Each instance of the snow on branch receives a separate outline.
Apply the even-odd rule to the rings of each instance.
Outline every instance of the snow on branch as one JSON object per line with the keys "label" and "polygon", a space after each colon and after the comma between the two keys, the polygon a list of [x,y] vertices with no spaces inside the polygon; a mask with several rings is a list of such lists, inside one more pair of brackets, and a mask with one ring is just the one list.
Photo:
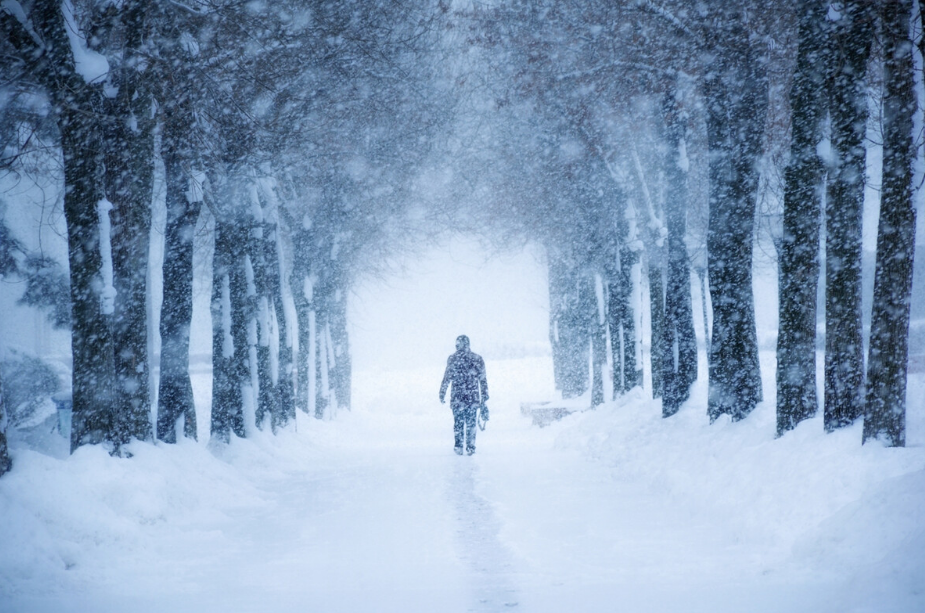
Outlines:
{"label": "snow on branch", "polygon": [[65,0],[62,4],[62,11],[65,21],[66,30],[74,60],[76,72],[81,75],[86,83],[90,84],[100,82],[108,75],[110,68],[106,57],[88,48],[85,38],[78,28],[74,14],[74,8],[71,0]]}

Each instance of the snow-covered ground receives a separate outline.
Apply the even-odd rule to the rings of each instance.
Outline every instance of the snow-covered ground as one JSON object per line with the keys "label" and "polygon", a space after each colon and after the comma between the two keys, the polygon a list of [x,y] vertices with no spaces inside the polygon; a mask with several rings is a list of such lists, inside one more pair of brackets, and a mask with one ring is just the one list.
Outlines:
{"label": "snow-covered ground", "polygon": [[[356,373],[356,409],[329,422],[299,417],[298,430],[235,441],[223,450],[187,441],[175,446],[135,444],[133,460],[111,459],[101,447],[84,447],[68,460],[17,447],[17,469],[0,481],[0,611],[549,611],[925,611],[925,427],[919,402],[906,450],[861,446],[859,426],[826,437],[817,418],[775,441],[772,397],[744,422],[707,424],[703,382],[676,418],[661,420],[658,406],[639,393],[540,429],[519,413],[520,398],[548,393],[548,357],[488,362],[493,391],[492,418],[471,459],[452,453],[450,411],[432,398],[406,402],[412,388],[436,392],[441,371],[433,368]],[[917,375],[910,396],[920,399],[925,387]],[[207,397],[208,378],[197,378],[199,398]]]}
{"label": "snow-covered ground", "polygon": [[[218,448],[208,445],[210,374],[197,365],[193,378],[201,439],[172,445],[132,444],[133,459],[111,458],[101,447],[84,447],[68,458],[64,438],[40,429],[12,433],[15,469],[0,480],[0,612],[389,612],[522,611],[531,612],[853,612],[892,613],[925,611],[925,373],[912,374],[908,396],[908,448],[892,449],[860,444],[860,425],[825,436],[820,416],[779,439],[774,439],[773,275],[757,280],[759,334],[763,341],[764,401],[746,421],[707,423],[705,360],[691,400],[668,421],[642,390],[540,429],[520,413],[520,402],[554,398],[551,360],[539,350],[546,334],[543,265],[531,254],[496,257],[488,264],[472,245],[425,259],[408,276],[363,284],[352,299],[355,408],[319,422],[300,413],[296,428],[275,436],[265,433]],[[436,400],[444,360],[459,332],[471,334],[474,349],[486,355],[493,416],[473,458],[453,454],[450,411]]]}

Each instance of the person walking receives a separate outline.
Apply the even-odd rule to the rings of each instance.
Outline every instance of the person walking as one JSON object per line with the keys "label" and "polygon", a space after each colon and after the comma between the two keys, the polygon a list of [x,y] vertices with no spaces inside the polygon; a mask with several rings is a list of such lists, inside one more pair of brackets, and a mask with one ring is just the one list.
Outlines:
{"label": "person walking", "polygon": [[467,455],[472,455],[475,451],[475,443],[477,427],[478,413],[481,406],[483,422],[488,420],[487,408],[484,404],[488,399],[488,390],[485,366],[482,357],[470,351],[470,340],[465,334],[456,338],[456,352],[449,356],[439,395],[440,403],[445,403],[445,397],[448,386],[452,383],[451,406],[454,419],[454,450],[459,455],[463,454],[464,444]]}

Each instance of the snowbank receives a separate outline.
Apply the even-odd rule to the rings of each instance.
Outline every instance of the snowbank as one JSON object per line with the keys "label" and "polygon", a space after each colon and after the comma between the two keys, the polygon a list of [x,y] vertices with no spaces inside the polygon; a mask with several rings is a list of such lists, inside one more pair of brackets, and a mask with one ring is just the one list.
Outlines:
{"label": "snowbank", "polygon": [[15,469],[0,481],[0,608],[4,611],[450,611],[492,610],[511,605],[522,611],[612,611],[617,598],[627,612],[709,611],[908,612],[925,610],[925,424],[922,374],[912,377],[908,449],[860,446],[860,425],[826,436],[819,417],[775,440],[771,354],[764,353],[765,401],[744,421],[707,423],[704,377],[678,415],[662,420],[659,405],[640,391],[540,429],[519,413],[519,402],[548,396],[549,358],[490,361],[492,419],[472,459],[452,454],[449,409],[435,400],[441,366],[416,371],[357,373],[356,409],[325,422],[299,416],[298,431],[262,433],[222,448],[185,440],[176,445],[132,444],[132,459],[111,458],[102,447],[83,447],[70,457],[50,443],[56,435],[14,441]]}
{"label": "snowbank", "polygon": [[672,418],[662,420],[659,403],[640,390],[591,411],[565,418],[556,441],[557,447],[580,452],[610,467],[614,482],[640,485],[689,514],[694,522],[720,519],[736,541],[752,548],[756,573],[772,574],[781,570],[826,574],[844,589],[833,595],[833,611],[925,611],[925,413],[925,376],[911,375],[908,398],[909,446],[903,449],[884,448],[876,444],[861,445],[862,423],[825,435],[821,413],[780,438],[775,438],[774,353],[762,353],[765,399],[747,419],[734,423],[725,416],[711,425],[706,414],[706,383],[703,371],[689,402]]}

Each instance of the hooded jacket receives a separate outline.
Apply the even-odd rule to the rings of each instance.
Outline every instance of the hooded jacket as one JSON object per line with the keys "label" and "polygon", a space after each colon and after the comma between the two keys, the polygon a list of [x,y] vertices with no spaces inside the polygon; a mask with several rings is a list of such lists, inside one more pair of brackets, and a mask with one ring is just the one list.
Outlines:
{"label": "hooded jacket", "polygon": [[469,406],[478,405],[488,400],[488,392],[486,372],[484,362],[481,356],[469,351],[468,338],[460,337],[457,342],[457,351],[449,356],[445,372],[440,389],[440,399],[443,403],[448,386],[452,383],[451,402],[451,408],[455,409]]}

